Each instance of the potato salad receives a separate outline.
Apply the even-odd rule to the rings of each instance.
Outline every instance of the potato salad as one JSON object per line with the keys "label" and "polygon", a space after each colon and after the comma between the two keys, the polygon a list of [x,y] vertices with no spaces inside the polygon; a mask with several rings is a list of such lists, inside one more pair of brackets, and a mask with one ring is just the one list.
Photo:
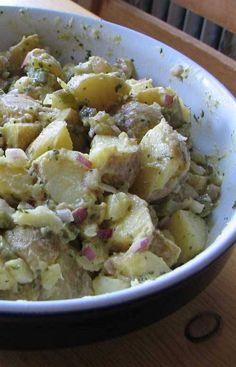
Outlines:
{"label": "potato salad", "polygon": [[151,79],[137,79],[133,60],[121,58],[112,63],[99,56],[90,56],[84,61],[76,60],[64,66],[53,56],[37,35],[33,34],[22,39],[19,43],[0,53],[0,299],[48,300],[73,298],[112,292],[135,286],[144,282],[151,281],[185,263],[203,250],[207,240],[208,218],[217,202],[220,192],[220,178],[210,159],[196,150],[191,141],[191,113],[180,97],[169,87],[155,86]]}

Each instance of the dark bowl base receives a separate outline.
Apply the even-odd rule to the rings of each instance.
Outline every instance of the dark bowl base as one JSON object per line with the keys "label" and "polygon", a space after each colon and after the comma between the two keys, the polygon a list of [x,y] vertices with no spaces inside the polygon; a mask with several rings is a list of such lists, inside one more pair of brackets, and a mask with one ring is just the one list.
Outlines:
{"label": "dark bowl base", "polygon": [[109,307],[98,310],[47,316],[39,315],[0,315],[0,349],[45,349],[66,347],[80,345],[117,337],[149,325],[165,317],[185,304],[202,291],[216,276],[224,266],[231,253],[231,248],[207,267],[193,276],[172,287],[160,292],[141,299],[116,306]]}

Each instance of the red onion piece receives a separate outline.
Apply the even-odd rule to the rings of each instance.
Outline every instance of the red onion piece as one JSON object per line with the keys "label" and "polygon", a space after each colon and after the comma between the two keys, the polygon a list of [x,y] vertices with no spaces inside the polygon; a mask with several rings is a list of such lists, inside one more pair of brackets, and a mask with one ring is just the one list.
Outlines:
{"label": "red onion piece", "polygon": [[161,99],[163,106],[166,106],[167,107],[172,105],[173,103],[174,96],[166,94],[164,95],[163,95]]}
{"label": "red onion piece", "polygon": [[96,257],[96,253],[94,249],[93,248],[89,246],[85,246],[82,250],[82,255],[86,257],[89,261],[93,261]]}
{"label": "red onion piece", "polygon": [[111,228],[107,228],[109,229],[99,229],[97,233],[98,238],[100,238],[102,240],[107,240],[111,237],[113,232]]}
{"label": "red onion piece", "polygon": [[87,208],[78,208],[76,209],[75,209],[72,213],[74,220],[74,222],[78,225],[82,223],[83,223],[83,221],[87,218],[88,214],[88,212]]}
{"label": "red onion piece", "polygon": [[116,271],[114,264],[112,260],[113,259],[109,259],[105,261],[104,264],[104,268],[109,275],[114,275]]}
{"label": "red onion piece", "polygon": [[143,251],[148,250],[151,240],[151,239],[147,237],[148,238],[139,239],[132,243],[132,244],[127,252],[130,253],[134,253]]}
{"label": "red onion piece", "polygon": [[36,100],[34,99],[30,96],[23,93],[18,93],[14,96],[19,97],[21,97],[25,99],[28,99],[34,101]]}
{"label": "red onion piece", "polygon": [[85,156],[80,153],[78,153],[78,155],[76,159],[85,167],[88,169],[92,169],[92,162],[85,157]]}
{"label": "red onion piece", "polygon": [[28,63],[29,57],[30,52],[28,52],[25,57],[21,65],[21,69],[23,69],[26,65]]}
{"label": "red onion piece", "polygon": [[170,217],[166,216],[167,217],[162,218],[158,224],[158,228],[161,229],[167,229],[169,227],[170,221]]}

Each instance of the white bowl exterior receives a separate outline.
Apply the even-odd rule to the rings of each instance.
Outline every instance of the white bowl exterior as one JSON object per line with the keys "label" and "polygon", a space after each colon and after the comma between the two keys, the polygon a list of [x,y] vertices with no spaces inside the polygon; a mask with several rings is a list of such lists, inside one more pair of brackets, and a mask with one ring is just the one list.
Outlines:
{"label": "white bowl exterior", "polygon": [[[194,62],[166,45],[160,42],[122,27],[100,20],[64,13],[34,9],[25,9],[6,7],[1,7],[0,24],[1,45],[3,51],[19,40],[25,34],[37,33],[42,37],[43,43],[51,49],[63,63],[73,61],[83,61],[90,50],[95,55],[103,56],[109,60],[113,61],[118,57],[126,57],[134,59],[138,78],[152,78],[156,85],[171,86],[191,109],[192,114],[198,117],[198,122],[193,118],[193,144],[206,154],[214,155],[220,158],[219,163],[220,171],[223,175],[222,193],[219,205],[214,211],[212,218],[212,227],[209,233],[208,248],[186,264],[155,280],[130,289],[94,297],[86,297],[79,299],[55,301],[41,301],[37,302],[25,301],[0,301],[0,312],[48,313],[90,309],[112,305],[142,297],[175,284],[202,269],[209,264],[228,248],[236,239],[236,214],[233,205],[236,199],[236,103],[234,98],[216,79]],[[171,74],[171,69],[177,65],[182,65],[187,71],[187,77],[182,81]],[[202,111],[204,111],[204,118],[200,118]]]}

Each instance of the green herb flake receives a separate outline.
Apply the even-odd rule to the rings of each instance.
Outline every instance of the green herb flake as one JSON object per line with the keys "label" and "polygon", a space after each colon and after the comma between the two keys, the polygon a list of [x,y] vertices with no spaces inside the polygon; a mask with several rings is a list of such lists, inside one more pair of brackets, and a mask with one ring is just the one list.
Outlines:
{"label": "green herb flake", "polygon": [[115,90],[116,94],[122,87],[122,84],[119,84],[115,86]]}
{"label": "green herb flake", "polygon": [[92,51],[90,50],[86,50],[86,54],[85,59],[87,62],[88,60],[92,55]]}

